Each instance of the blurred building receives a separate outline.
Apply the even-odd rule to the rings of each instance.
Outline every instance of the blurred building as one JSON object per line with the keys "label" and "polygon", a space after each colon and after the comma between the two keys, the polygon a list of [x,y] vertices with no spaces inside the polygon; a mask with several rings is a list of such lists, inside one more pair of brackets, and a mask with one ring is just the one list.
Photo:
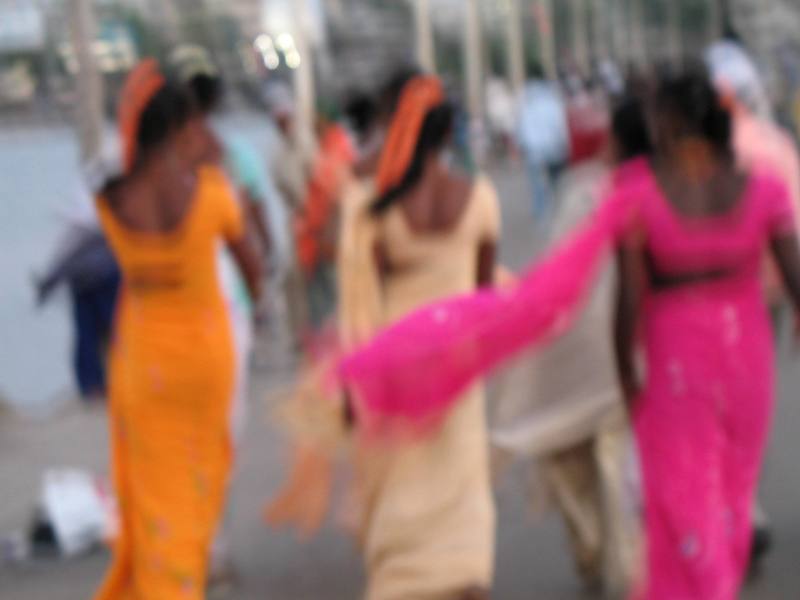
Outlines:
{"label": "blurred building", "polygon": [[45,22],[43,6],[33,0],[0,0],[0,53],[5,54],[35,51],[42,49],[45,42]]}
{"label": "blurred building", "polygon": [[206,0],[207,5],[209,10],[219,13],[227,13],[237,22],[244,37],[251,40],[255,39],[263,30],[262,22],[265,2],[262,0]]}
{"label": "blurred building", "polygon": [[800,29],[800,3],[790,0],[771,0],[767,2],[750,0],[729,0],[730,9],[734,27],[741,35],[747,47],[755,56],[761,68],[772,97],[779,102],[787,101],[800,83],[800,74],[796,66],[791,73],[785,71],[786,62],[782,63],[781,58],[790,57],[790,64],[796,64],[800,58],[800,41],[797,36]]}

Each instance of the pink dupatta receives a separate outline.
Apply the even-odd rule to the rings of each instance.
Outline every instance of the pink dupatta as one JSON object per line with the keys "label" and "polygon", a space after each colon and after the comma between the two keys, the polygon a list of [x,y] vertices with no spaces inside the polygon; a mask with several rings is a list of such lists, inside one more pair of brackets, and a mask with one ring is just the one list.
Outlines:
{"label": "pink dupatta", "polygon": [[[480,378],[523,350],[541,344],[565,331],[574,320],[584,298],[588,296],[596,276],[614,245],[617,235],[630,220],[635,206],[619,184],[583,227],[547,257],[533,267],[512,287],[482,291],[434,303],[407,316],[376,335],[371,341],[339,359],[335,364],[334,382],[350,393],[362,432],[379,438],[399,431],[423,432],[437,425],[458,397]],[[640,160],[623,166],[617,181],[636,181],[645,164]]]}

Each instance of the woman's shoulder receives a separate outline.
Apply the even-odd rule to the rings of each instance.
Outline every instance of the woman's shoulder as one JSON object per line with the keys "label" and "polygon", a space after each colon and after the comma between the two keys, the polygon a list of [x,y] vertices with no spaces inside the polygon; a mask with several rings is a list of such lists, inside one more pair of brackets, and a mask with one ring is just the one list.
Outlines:
{"label": "woman's shoulder", "polygon": [[220,185],[230,185],[228,176],[222,164],[210,163],[197,168],[197,180],[199,184],[203,184],[211,186]]}
{"label": "woman's shoulder", "polygon": [[767,216],[769,222],[785,218],[787,222],[794,222],[796,215],[796,209],[791,200],[791,194],[789,183],[769,167],[759,166],[752,169],[747,175],[748,179],[747,186],[749,193],[749,201],[758,214]]}
{"label": "woman's shoulder", "polygon": [[474,175],[463,175],[462,180],[463,184],[470,194],[472,200],[486,204],[495,204],[499,201],[496,187],[490,176],[484,172],[479,172]]}
{"label": "woman's shoulder", "polygon": [[787,182],[779,175],[775,169],[765,165],[757,165],[744,174],[748,179],[750,188],[759,195],[769,196],[781,192],[785,192],[787,188]]}
{"label": "woman's shoulder", "polygon": [[500,203],[496,188],[492,180],[487,174],[479,172],[470,180],[471,190],[471,197],[470,202],[474,205],[466,208],[473,214],[479,227],[479,236],[484,237],[495,238],[500,235],[501,225],[501,210]]}
{"label": "woman's shoulder", "polygon": [[221,164],[210,163],[200,167],[196,172],[196,200],[201,200],[201,204],[211,205],[228,204],[231,200],[238,201],[238,193],[232,180],[225,169]]}
{"label": "woman's shoulder", "polygon": [[638,158],[623,163],[615,168],[606,182],[605,197],[610,198],[615,198],[620,202],[631,204],[640,204],[657,194],[656,177],[654,168],[647,159]]}

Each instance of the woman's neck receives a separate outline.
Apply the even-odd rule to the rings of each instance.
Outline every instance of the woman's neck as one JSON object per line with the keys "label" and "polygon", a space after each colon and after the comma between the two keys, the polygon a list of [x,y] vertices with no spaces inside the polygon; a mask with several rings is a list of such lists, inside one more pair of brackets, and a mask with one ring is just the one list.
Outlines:
{"label": "woman's neck", "polygon": [[176,188],[192,186],[196,178],[196,171],[173,154],[165,152],[159,152],[151,155],[141,167],[140,179],[148,183],[150,188],[158,193],[174,193]]}
{"label": "woman's neck", "polygon": [[704,183],[711,179],[718,170],[720,165],[719,156],[707,141],[692,138],[688,138],[677,142],[669,160],[672,165],[683,178],[692,183]]}

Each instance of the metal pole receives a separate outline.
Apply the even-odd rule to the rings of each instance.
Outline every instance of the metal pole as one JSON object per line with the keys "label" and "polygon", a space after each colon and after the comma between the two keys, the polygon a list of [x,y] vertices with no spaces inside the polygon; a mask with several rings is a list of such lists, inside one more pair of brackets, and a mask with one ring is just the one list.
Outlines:
{"label": "metal pole", "polygon": [[415,21],[416,41],[416,49],[418,64],[426,71],[432,73],[436,72],[435,48],[433,38],[433,30],[430,15],[430,11],[429,0],[414,0],[413,4]]}
{"label": "metal pole", "polygon": [[95,37],[96,28],[91,0],[69,0],[71,39],[77,61],[78,71],[76,80],[77,96],[76,114],[81,156],[84,162],[98,156],[102,146],[103,124],[103,102],[104,96],[103,81],[96,62],[92,47]]}
{"label": "metal pole", "polygon": [[[646,65],[648,61],[645,44],[645,26],[642,0],[629,0],[630,4],[629,9],[630,42],[632,54],[632,63],[640,67]],[[676,0],[667,0],[673,2]]]}
{"label": "metal pole", "polygon": [[551,80],[557,79],[556,53],[555,48],[555,41],[552,14],[553,16],[552,4],[553,0],[537,0],[537,18],[540,48],[540,55],[543,69],[547,78]]}
{"label": "metal pole", "polygon": [[482,42],[480,16],[478,0],[465,0],[465,23],[464,38],[466,95],[469,110],[472,118],[481,118],[483,114],[482,67]]}
{"label": "metal pole", "polygon": [[521,93],[524,87],[525,79],[524,50],[524,46],[522,34],[522,25],[520,14],[519,0],[507,0],[506,22],[507,28],[507,40],[508,76],[511,88],[516,97]]}
{"label": "metal pole", "polygon": [[294,17],[294,40],[295,48],[300,58],[299,64],[294,68],[294,75],[293,79],[298,118],[295,133],[301,143],[313,136],[315,119],[316,94],[314,76],[313,48],[309,40],[309,31],[310,23],[307,0],[295,0],[296,11]]}
{"label": "metal pole", "polygon": [[609,0],[592,0],[592,10],[591,19],[593,27],[593,51],[595,59],[601,61],[610,58],[608,38],[609,34],[609,22],[613,9]]}
{"label": "metal pole", "polygon": [[571,35],[572,33],[572,51],[576,66],[582,75],[587,75],[590,70],[589,48],[587,42],[588,38],[587,15],[586,4],[584,0],[571,0],[570,9],[572,20]]}
{"label": "metal pole", "polygon": [[482,164],[484,156],[482,143],[483,137],[484,100],[483,93],[483,81],[481,21],[478,0],[464,0],[465,7],[464,24],[464,35],[465,73],[466,95],[470,126],[470,145],[474,160],[478,165]]}

